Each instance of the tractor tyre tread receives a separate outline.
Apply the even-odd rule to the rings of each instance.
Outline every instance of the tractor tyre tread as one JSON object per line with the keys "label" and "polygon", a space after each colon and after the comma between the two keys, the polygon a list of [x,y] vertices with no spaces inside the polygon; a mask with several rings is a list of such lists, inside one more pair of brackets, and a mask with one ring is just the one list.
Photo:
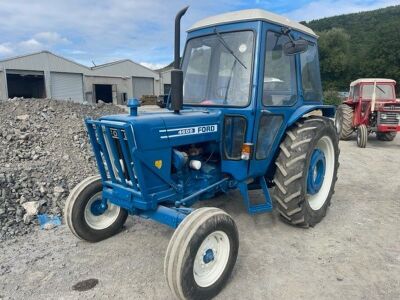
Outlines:
{"label": "tractor tyre tread", "polygon": [[[281,150],[275,162],[277,166],[274,178],[275,187],[273,189],[272,198],[283,221],[292,225],[305,228],[312,227],[322,220],[330,203],[334,191],[334,187],[337,180],[337,171],[339,166],[338,157],[340,152],[338,146],[338,137],[334,124],[329,118],[313,116],[312,117],[302,118],[288,130],[296,136],[295,140],[287,134],[280,146]],[[322,208],[317,211],[312,211],[307,202],[306,197],[307,190],[306,183],[308,164],[311,154],[310,146],[316,143],[316,138],[324,130],[331,136],[335,151],[335,169],[329,193],[327,198]],[[296,143],[298,145],[293,147]]]}
{"label": "tractor tyre tread", "polygon": [[340,104],[337,110],[337,113],[341,113],[342,114],[342,118],[341,131],[339,134],[338,132],[340,140],[348,140],[351,136],[354,131],[353,124],[353,114],[354,114],[353,110],[349,105],[345,104]]}
{"label": "tractor tyre tread", "polygon": [[366,125],[362,124],[357,128],[357,143],[358,147],[362,148],[366,148],[367,143],[368,139],[368,130]]}

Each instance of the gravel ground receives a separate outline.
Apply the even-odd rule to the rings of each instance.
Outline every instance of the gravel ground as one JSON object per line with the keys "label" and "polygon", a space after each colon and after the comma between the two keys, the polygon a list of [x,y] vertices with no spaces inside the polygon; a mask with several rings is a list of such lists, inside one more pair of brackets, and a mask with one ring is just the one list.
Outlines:
{"label": "gravel ground", "polygon": [[102,115],[124,113],[124,109],[111,105],[102,104],[94,105],[83,105],[67,101],[27,99],[23,100],[0,101],[0,241],[28,233],[32,228],[38,226],[35,217],[37,212],[53,215],[61,215],[65,200],[71,188],[86,177],[96,172],[96,168],[91,147],[87,141],[83,118],[88,117],[96,118]]}
{"label": "gravel ground", "polygon": [[[392,142],[379,142],[372,136],[366,149],[357,148],[355,140],[340,143],[341,151],[339,177],[331,207],[325,219],[314,228],[300,229],[289,226],[280,221],[276,214],[248,215],[243,206],[239,193],[235,191],[202,205],[215,205],[224,209],[233,216],[237,223],[240,235],[239,257],[230,281],[216,299],[400,299],[400,168],[400,136]],[[64,225],[50,231],[35,230],[31,234],[5,241],[0,244],[0,299],[172,299],[163,274],[163,261],[168,242],[173,232],[170,228],[149,221],[130,217],[123,232],[114,237],[96,244],[78,241]],[[72,286],[85,279],[98,279],[98,284],[93,288],[84,292],[75,291]],[[254,192],[253,197],[259,197],[258,192]]]}

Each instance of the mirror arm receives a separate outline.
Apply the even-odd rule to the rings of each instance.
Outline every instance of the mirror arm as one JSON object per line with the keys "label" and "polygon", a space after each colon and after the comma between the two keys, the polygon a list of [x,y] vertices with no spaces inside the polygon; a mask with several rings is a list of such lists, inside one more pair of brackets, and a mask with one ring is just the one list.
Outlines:
{"label": "mirror arm", "polygon": [[292,29],[289,27],[282,27],[281,30],[282,34],[287,35],[290,40],[293,46],[294,44],[295,46],[295,42],[293,38],[290,33]]}

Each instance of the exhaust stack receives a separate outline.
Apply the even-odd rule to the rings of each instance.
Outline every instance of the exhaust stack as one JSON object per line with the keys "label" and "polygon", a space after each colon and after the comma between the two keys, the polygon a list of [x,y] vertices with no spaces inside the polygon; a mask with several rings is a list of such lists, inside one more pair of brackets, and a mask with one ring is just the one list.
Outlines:
{"label": "exhaust stack", "polygon": [[183,73],[180,67],[180,25],[181,19],[186,12],[189,7],[189,5],[178,12],[175,19],[175,30],[174,53],[174,68],[171,72],[171,108],[175,113],[179,113],[182,108],[183,104]]}

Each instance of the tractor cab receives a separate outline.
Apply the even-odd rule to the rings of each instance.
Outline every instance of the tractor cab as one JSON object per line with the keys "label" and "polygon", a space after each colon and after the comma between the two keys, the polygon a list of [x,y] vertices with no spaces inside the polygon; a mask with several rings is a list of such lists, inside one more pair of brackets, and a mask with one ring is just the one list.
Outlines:
{"label": "tractor cab", "polygon": [[[322,90],[320,77],[316,34],[309,28],[280,16],[261,10],[255,9],[229,13],[208,18],[194,24],[189,30],[182,64],[183,78],[183,108],[187,109],[208,111],[210,113],[218,111],[221,115],[221,123],[218,128],[221,132],[222,170],[228,172],[240,180],[251,177],[256,177],[268,172],[272,174],[275,168],[271,163],[274,158],[271,154],[275,151],[287,127],[294,123],[301,114],[320,108],[327,115],[331,115],[334,111],[329,107],[322,105]],[[250,148],[251,154],[247,159],[243,159],[242,147]]]}
{"label": "tractor cab", "polygon": [[[396,104],[396,93],[395,91],[396,81],[389,79],[369,78],[364,79],[359,79],[352,82],[351,81],[349,95],[347,102],[357,102],[361,101],[368,102],[375,102],[375,110],[383,109],[384,104]],[[400,102],[399,105],[399,110],[400,108]]]}

